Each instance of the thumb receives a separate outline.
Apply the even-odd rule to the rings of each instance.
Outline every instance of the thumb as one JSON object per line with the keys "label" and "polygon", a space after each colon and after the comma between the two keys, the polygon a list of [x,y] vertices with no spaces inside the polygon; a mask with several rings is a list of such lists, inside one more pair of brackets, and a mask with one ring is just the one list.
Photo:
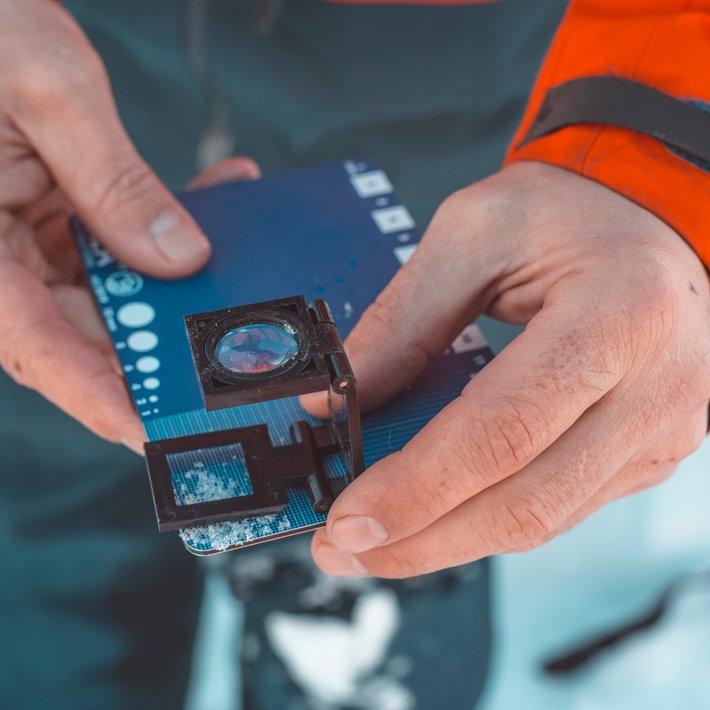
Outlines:
{"label": "thumb", "polygon": [[23,131],[62,189],[78,214],[96,236],[118,259],[132,267],[162,278],[180,277],[197,270],[208,259],[210,248],[207,239],[191,217],[141,158],[128,137],[118,117],[104,70],[98,59],[83,62],[74,74],[63,73],[49,86],[43,86],[41,91],[27,91],[20,121]]}
{"label": "thumb", "polygon": [[[344,344],[357,380],[361,407],[366,410],[380,406],[406,387],[422,373],[429,361],[446,350],[458,334],[481,313],[483,306],[483,293],[492,279],[493,251],[482,238],[477,248],[471,248],[472,234],[486,234],[485,224],[474,225],[470,217],[464,226],[457,216],[461,199],[457,194],[442,205],[416,250],[364,314]],[[328,416],[327,400],[314,394],[302,398],[302,405],[315,416]]]}

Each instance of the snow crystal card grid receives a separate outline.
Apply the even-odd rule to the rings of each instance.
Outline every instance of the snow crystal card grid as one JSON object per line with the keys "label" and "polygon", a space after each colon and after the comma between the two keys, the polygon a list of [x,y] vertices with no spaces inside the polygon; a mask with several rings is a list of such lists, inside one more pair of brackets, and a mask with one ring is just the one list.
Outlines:
{"label": "snow crystal card grid", "polygon": [[[213,242],[213,258],[202,272],[184,281],[166,282],[139,275],[116,262],[80,225],[74,224],[76,238],[99,306],[112,338],[132,396],[149,440],[153,440],[266,423],[274,445],[287,443],[289,425],[297,419],[320,423],[303,412],[295,398],[209,412],[204,410],[183,323],[185,314],[268,300],[301,292],[308,302],[318,297],[328,300],[343,339],[364,310],[414,250],[417,242],[410,213],[395,199],[389,179],[369,162],[352,160],[268,177],[257,181],[225,185],[180,195],[181,200]],[[491,354],[477,327],[469,326],[445,355],[435,360],[415,385],[378,411],[363,416],[363,441],[366,466],[401,447],[432,417],[458,394],[469,378],[489,361]],[[320,527],[326,517],[314,512],[304,490],[290,487],[288,508],[278,514],[182,530],[180,534],[187,549],[196,554],[208,554]],[[251,492],[241,447],[235,445],[169,455],[177,504],[220,499]],[[345,474],[345,463],[338,454],[325,460],[326,474],[332,479]]]}

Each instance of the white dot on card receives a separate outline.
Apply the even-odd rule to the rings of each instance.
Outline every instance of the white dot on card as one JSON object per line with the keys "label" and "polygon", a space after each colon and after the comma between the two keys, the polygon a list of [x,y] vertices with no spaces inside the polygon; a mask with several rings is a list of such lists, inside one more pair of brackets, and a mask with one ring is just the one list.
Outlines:
{"label": "white dot on card", "polygon": [[132,333],[127,339],[127,344],[129,348],[135,352],[146,352],[152,350],[158,344],[158,338],[156,334],[151,331],[143,330]]}
{"label": "white dot on card", "polygon": [[159,397],[155,395],[151,395],[148,397],[148,401],[151,403],[155,403],[159,401]]}
{"label": "white dot on card", "polygon": [[160,362],[157,357],[151,356],[143,356],[137,360],[136,364],[136,368],[139,372],[144,373],[150,373],[154,372],[158,370],[160,366]]}
{"label": "white dot on card", "polygon": [[143,382],[143,387],[149,390],[153,390],[157,389],[160,385],[160,380],[155,377],[148,377]]}
{"label": "white dot on card", "polygon": [[136,328],[144,327],[152,322],[155,317],[155,311],[153,307],[146,303],[140,302],[131,302],[121,307],[117,312],[116,317],[119,323],[125,327]]}

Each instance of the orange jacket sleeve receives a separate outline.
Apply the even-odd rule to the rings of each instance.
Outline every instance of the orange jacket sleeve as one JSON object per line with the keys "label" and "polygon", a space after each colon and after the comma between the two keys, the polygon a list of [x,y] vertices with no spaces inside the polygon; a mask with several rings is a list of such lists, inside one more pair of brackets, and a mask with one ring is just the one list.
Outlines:
{"label": "orange jacket sleeve", "polygon": [[659,141],[622,128],[597,124],[579,124],[566,127],[521,145],[548,90],[571,79],[588,76],[615,76],[646,84],[683,100],[697,100],[710,106],[710,0],[572,0],[537,79],[523,119],[506,157],[506,164],[520,160],[538,160],[568,169],[595,180],[624,195],[653,212],[680,233],[694,248],[706,265],[710,268],[710,166],[701,167],[675,154]]}
{"label": "orange jacket sleeve", "polygon": [[[710,167],[706,170],[674,154],[662,143],[629,130],[600,124],[579,124],[563,128],[520,146],[548,90],[572,79],[588,76],[616,76],[646,84],[680,99],[705,101],[710,109],[710,0],[571,0],[565,17],[551,46],[530,98],[526,112],[506,157],[506,164],[519,160],[538,160],[569,169],[604,184],[650,210],[683,235],[710,269]],[[487,0],[334,0],[356,4],[471,4]]]}

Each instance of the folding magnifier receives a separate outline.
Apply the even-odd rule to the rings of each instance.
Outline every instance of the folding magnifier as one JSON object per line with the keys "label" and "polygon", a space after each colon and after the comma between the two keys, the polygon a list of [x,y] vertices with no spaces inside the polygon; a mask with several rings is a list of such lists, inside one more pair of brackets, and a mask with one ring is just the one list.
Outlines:
{"label": "folding magnifier", "polygon": [[[330,419],[315,426],[301,419],[290,423],[290,441],[280,445],[273,444],[267,424],[261,424],[147,442],[144,448],[160,531],[164,531],[277,513],[288,505],[287,486],[303,486],[315,512],[325,515],[341,490],[363,470],[363,452],[356,382],[329,308],[322,299],[307,305],[302,295],[276,300],[184,316],[188,338],[205,408],[209,411],[243,406],[322,391],[327,392]],[[176,503],[169,458],[175,454],[238,444],[243,452],[245,471],[251,492],[245,495],[184,505]],[[329,479],[324,470],[324,457],[342,453],[346,468],[345,476]]]}

